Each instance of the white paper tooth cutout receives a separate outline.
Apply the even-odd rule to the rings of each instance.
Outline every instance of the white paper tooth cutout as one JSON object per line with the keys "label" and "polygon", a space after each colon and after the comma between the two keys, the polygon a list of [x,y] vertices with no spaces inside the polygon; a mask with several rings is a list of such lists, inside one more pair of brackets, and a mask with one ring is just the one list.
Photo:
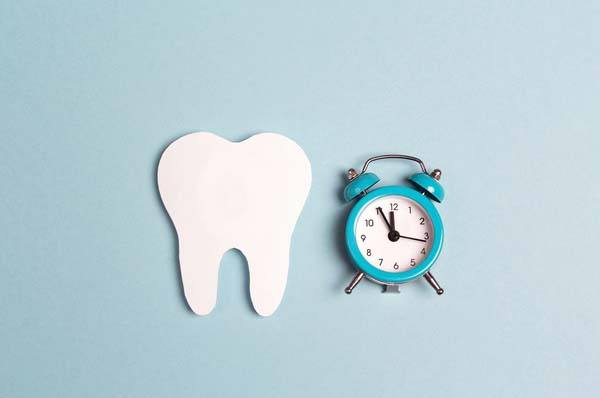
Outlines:
{"label": "white paper tooth cutout", "polygon": [[172,142],[163,153],[159,162],[157,175],[159,191],[165,207],[176,228],[179,244],[179,260],[185,295],[189,305],[196,314],[205,315],[211,312],[216,303],[219,267],[222,255],[231,248],[238,248],[246,256],[250,277],[250,293],[254,308],[260,315],[267,316],[274,312],[281,301],[287,281],[290,243],[294,227],[307,197],[311,183],[311,165],[302,148],[289,138],[273,133],[258,134],[238,143],[233,143],[211,133],[200,132],[186,135]]}

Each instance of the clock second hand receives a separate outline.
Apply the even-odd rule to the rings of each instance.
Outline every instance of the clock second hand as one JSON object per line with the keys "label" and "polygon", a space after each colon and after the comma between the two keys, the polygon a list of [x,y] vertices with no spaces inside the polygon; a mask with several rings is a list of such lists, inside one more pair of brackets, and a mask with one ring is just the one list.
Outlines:
{"label": "clock second hand", "polygon": [[402,235],[395,229],[395,219],[394,212],[390,210],[389,218],[390,216],[390,221],[386,218],[381,207],[377,207],[378,211],[382,217],[389,230],[388,236],[389,240],[394,242],[401,238],[413,240],[415,241],[426,242],[426,240]]}
{"label": "clock second hand", "polygon": [[408,239],[422,242],[426,242],[426,240],[424,239],[422,239],[411,237],[400,235],[398,235],[400,239],[401,238]]}

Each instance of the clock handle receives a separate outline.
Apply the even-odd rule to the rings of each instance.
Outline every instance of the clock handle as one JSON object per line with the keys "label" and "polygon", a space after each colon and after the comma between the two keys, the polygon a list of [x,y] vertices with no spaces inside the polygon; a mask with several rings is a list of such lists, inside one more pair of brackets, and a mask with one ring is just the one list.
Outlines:
{"label": "clock handle", "polygon": [[385,154],[383,155],[375,156],[368,159],[363,166],[361,174],[365,173],[370,163],[380,160],[387,159],[400,159],[412,161],[418,163],[421,169],[424,173],[428,174],[427,170],[422,160],[416,157],[411,156],[407,155],[391,154]]}

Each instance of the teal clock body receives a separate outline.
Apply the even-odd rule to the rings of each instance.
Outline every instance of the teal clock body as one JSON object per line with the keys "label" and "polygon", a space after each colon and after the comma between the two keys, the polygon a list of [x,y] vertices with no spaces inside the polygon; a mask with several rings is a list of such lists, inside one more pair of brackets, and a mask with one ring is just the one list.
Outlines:
{"label": "teal clock body", "polygon": [[[344,189],[344,198],[348,201],[357,200],[349,213],[345,227],[345,242],[349,255],[358,272],[346,289],[346,293],[350,294],[356,285],[365,277],[386,287],[386,291],[398,291],[398,285],[424,277],[439,295],[443,290],[429,271],[440,255],[444,239],[444,231],[442,219],[433,202],[441,202],[445,197],[444,189],[438,181],[442,174],[437,168],[430,175],[420,159],[404,155],[384,155],[367,160],[361,174],[357,174],[352,168],[349,172],[350,183]],[[390,185],[368,191],[380,180],[375,174],[365,172],[372,161],[389,158],[396,158],[414,161],[421,165],[422,172],[413,175],[408,179],[413,186]]]}
{"label": "teal clock body", "polygon": [[[346,223],[345,234],[346,246],[351,258],[358,268],[364,272],[372,279],[383,284],[395,284],[404,283],[423,276],[433,266],[441,251],[443,243],[443,225],[442,220],[437,210],[431,201],[421,193],[411,188],[403,186],[386,186],[369,192],[358,201],[351,210]],[[360,239],[356,234],[359,217],[371,203],[378,199],[390,198],[391,203],[396,196],[406,197],[422,206],[429,215],[433,228],[432,244],[425,257],[415,266],[403,272],[388,272],[371,264],[361,252],[358,246]]]}

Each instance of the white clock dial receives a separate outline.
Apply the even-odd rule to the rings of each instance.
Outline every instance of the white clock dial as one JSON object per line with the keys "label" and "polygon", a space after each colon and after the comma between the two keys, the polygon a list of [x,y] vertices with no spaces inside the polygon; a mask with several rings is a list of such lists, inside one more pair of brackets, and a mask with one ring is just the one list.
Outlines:
{"label": "white clock dial", "polygon": [[358,247],[363,257],[373,266],[387,272],[404,272],[417,266],[428,256],[434,238],[433,227],[431,220],[427,212],[416,202],[403,196],[397,195],[390,195],[375,200],[368,204],[357,217],[355,228],[355,235]]}

